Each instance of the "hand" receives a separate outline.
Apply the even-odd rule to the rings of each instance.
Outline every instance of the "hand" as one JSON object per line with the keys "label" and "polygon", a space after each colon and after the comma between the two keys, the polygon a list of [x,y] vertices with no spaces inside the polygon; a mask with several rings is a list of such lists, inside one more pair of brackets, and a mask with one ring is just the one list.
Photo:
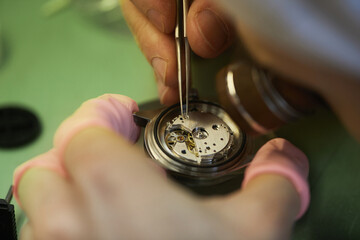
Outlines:
{"label": "hand", "polygon": [[[324,2],[320,4],[312,3],[306,4],[302,1],[279,2],[275,0],[264,1],[244,0],[223,0],[215,2],[220,5],[232,20],[243,43],[258,63],[285,77],[290,81],[310,89],[318,94],[327,102],[350,132],[360,143],[360,108],[352,103],[360,101],[360,54],[358,41],[354,40],[360,36],[359,21],[353,21],[353,17],[359,16],[359,8],[355,9],[352,4],[345,2],[338,6],[335,2]],[[330,8],[337,9],[329,15]]]}
{"label": "hand", "polygon": [[[247,48],[257,62],[302,86],[306,87],[322,96],[330,105],[351,133],[360,141],[360,128],[358,124],[360,117],[360,108],[352,107],[354,102],[360,102],[359,65],[359,54],[357,41],[351,41],[359,35],[357,22],[350,20],[348,13],[352,12],[357,16],[351,4],[342,4],[343,11],[337,11],[338,17],[328,13],[328,6],[305,4],[299,1],[279,5],[276,1],[260,1],[244,0],[240,1],[232,0],[215,1],[211,0],[193,0],[190,9],[187,21],[188,37],[192,50],[201,57],[215,57],[233,43],[234,35],[233,25]],[[147,59],[154,69],[157,81],[160,100],[163,104],[169,105],[178,101],[175,46],[173,33],[175,24],[176,0],[120,0],[124,15],[139,45]],[[338,39],[342,44],[333,44],[333,39]],[[221,12],[215,4],[221,6]]]}
{"label": "hand", "polygon": [[[160,101],[164,104],[169,105],[178,102],[178,95],[177,68],[175,46],[174,32],[176,21],[176,0],[120,0],[124,16],[128,23],[141,49],[148,61],[154,69],[157,82]],[[194,0],[191,5],[189,10],[187,22],[188,38],[190,45],[193,51],[200,56],[206,58],[212,58],[217,56],[230,46],[233,41],[233,30],[231,25],[227,19],[211,1],[207,0]]]}
{"label": "hand", "polygon": [[15,194],[29,220],[20,233],[22,240],[62,239],[102,239],[285,239],[289,237],[294,220],[301,216],[306,209],[308,201],[306,180],[308,168],[306,156],[284,139],[272,140],[260,149],[251,165],[246,172],[245,181],[242,190],[228,196],[207,198],[201,198],[192,194],[166,178],[164,172],[147,157],[142,150],[132,144],[138,131],[132,120],[132,113],[136,108],[136,104],[128,98],[117,95],[107,95],[86,102],[69,118],[62,124],[56,134],[54,149],[26,163],[15,172]]}

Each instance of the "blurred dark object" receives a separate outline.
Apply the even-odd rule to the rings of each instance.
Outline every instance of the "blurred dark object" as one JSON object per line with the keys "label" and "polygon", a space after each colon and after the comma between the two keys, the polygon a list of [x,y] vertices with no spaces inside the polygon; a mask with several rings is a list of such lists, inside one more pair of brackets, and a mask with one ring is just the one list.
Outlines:
{"label": "blurred dark object", "polygon": [[15,215],[14,205],[10,204],[12,197],[12,192],[13,190],[11,186],[5,199],[0,199],[0,239],[3,240],[16,240],[17,238]]}
{"label": "blurred dark object", "polygon": [[217,88],[219,100],[222,105],[241,128],[252,135],[265,134],[280,127],[285,124],[296,120],[314,111],[320,104],[319,98],[313,93],[299,86],[295,86],[290,82],[273,75],[249,62],[239,62],[228,66],[222,69],[217,76]]}
{"label": "blurred dark object", "polygon": [[40,135],[41,129],[41,125],[36,115],[30,111],[26,109],[21,107],[9,106],[5,106],[0,108],[0,148],[13,148],[22,146],[27,144],[33,141]]}

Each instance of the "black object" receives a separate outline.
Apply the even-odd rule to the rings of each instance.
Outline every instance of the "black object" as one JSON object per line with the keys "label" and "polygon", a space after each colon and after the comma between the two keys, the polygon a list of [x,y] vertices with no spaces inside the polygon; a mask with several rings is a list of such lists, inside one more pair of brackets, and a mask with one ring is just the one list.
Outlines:
{"label": "black object", "polygon": [[35,114],[24,108],[20,107],[10,106],[0,108],[0,148],[12,148],[19,147],[31,142],[36,139],[39,135],[41,131],[41,126],[39,121]]}
{"label": "black object", "polygon": [[0,199],[0,239],[3,240],[16,240],[17,238],[15,215],[14,205],[10,204],[12,197],[12,186],[11,186],[7,195],[5,199]]}

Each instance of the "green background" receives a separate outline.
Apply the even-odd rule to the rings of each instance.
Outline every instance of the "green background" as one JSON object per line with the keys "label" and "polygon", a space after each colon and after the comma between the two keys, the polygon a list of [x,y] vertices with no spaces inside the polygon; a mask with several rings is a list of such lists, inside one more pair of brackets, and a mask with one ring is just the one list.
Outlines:
{"label": "green background", "polygon": [[[107,93],[119,93],[129,96],[140,103],[156,98],[157,93],[152,71],[126,27],[124,21],[119,22],[115,31],[105,28],[75,4],[51,17],[45,17],[41,10],[46,0],[0,0],[0,40],[2,47],[0,51],[0,107],[8,104],[24,106],[33,110],[40,117],[43,128],[41,136],[32,144],[21,148],[10,150],[0,149],[0,196],[4,197],[12,181],[12,173],[17,165],[51,148],[53,134],[60,122],[69,115],[85,100]],[[333,114],[326,110],[321,110],[314,115],[278,130],[276,135],[287,138],[304,151],[310,159],[310,179],[312,199],[308,213],[295,225],[294,239],[360,239],[360,146],[346,131]],[[212,95],[212,74],[218,70],[217,63],[196,58],[194,65],[194,81],[197,86],[208,86],[200,89],[203,97]],[[16,216],[20,223],[24,217],[18,207]]]}

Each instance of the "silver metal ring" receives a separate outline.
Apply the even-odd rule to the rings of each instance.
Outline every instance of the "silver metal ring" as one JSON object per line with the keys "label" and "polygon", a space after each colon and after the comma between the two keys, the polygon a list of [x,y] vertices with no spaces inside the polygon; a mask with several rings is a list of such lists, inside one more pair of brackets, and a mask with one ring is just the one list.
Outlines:
{"label": "silver metal ring", "polygon": [[295,109],[290,105],[288,103],[281,95],[276,89],[273,85],[272,82],[271,76],[265,74],[265,72],[254,67],[251,72],[253,81],[255,85],[263,99],[265,103],[273,114],[283,121],[286,122],[294,121],[303,115]]}
{"label": "silver metal ring", "polygon": [[148,123],[145,129],[144,139],[145,147],[150,156],[154,159],[164,168],[176,175],[192,179],[201,185],[211,184],[220,182],[233,175],[237,175],[238,171],[247,165],[250,159],[246,153],[247,145],[246,136],[238,127],[226,112],[219,106],[213,103],[201,101],[191,101],[189,104],[189,118],[182,118],[179,105],[175,105],[166,109]]}
{"label": "silver metal ring", "polygon": [[235,107],[236,107],[238,111],[251,127],[256,131],[262,134],[266,134],[269,130],[256,121],[245,108],[242,104],[240,99],[236,91],[235,85],[234,82],[234,74],[235,66],[231,65],[228,72],[226,77],[227,89],[228,95],[229,93],[230,100]]}

